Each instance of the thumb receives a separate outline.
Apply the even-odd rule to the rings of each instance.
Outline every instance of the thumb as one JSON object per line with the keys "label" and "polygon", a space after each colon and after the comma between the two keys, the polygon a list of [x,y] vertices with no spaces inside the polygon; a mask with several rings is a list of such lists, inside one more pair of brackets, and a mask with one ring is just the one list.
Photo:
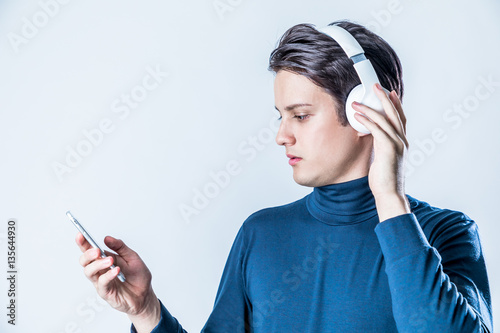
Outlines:
{"label": "thumb", "polygon": [[104,240],[104,242],[110,249],[114,251],[124,259],[125,259],[129,258],[133,256],[137,256],[137,254],[126,245],[122,240],[115,238],[111,236],[106,236]]}

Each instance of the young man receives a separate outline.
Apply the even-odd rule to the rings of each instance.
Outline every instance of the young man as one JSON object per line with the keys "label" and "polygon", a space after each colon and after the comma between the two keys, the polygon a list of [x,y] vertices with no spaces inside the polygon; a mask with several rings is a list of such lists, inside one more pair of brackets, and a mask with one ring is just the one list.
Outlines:
{"label": "young man", "polygon": [[[384,40],[359,25],[346,21],[332,23],[349,31],[357,40],[372,63],[382,86],[392,91],[388,96],[375,84],[372,88],[383,105],[385,116],[364,105],[353,103],[355,118],[372,133],[366,136],[349,126],[344,109],[347,95],[360,81],[350,60],[335,40],[306,24],[295,25],[285,33],[270,59],[270,69],[275,72],[275,105],[282,118],[276,141],[284,146],[297,184],[315,188],[309,195],[290,204],[261,210],[248,217],[238,232],[224,269],[213,310],[204,327],[205,332],[492,332],[491,303],[487,273],[476,223],[463,213],[434,207],[405,194],[403,169],[408,143],[405,135],[406,119],[400,102],[403,92],[401,66],[396,54]],[[158,300],[151,287],[151,274],[139,256],[121,241],[108,236],[104,243],[119,254],[103,260],[78,233],[76,241],[84,253],[80,259],[86,275],[94,284],[99,294],[113,307],[128,314],[133,324],[131,332],[183,332],[181,325]],[[125,284],[116,280],[119,269],[107,270],[115,262],[128,278]]]}

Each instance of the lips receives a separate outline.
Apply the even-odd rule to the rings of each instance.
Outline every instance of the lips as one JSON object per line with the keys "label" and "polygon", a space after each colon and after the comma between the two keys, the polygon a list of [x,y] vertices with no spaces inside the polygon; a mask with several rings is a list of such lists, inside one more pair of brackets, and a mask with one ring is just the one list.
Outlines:
{"label": "lips", "polygon": [[298,163],[298,162],[302,160],[302,158],[289,154],[286,154],[286,155],[289,159],[289,164],[293,166],[294,165]]}

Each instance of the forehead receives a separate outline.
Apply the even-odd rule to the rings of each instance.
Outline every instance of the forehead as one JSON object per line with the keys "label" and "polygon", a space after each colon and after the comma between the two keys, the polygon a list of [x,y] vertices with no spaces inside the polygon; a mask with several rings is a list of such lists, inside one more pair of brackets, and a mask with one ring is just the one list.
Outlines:
{"label": "forehead", "polygon": [[289,104],[302,103],[308,103],[315,104],[324,102],[330,99],[328,94],[320,87],[315,84],[305,76],[284,70],[281,70],[277,72],[274,83],[274,93],[276,106],[281,109]]}

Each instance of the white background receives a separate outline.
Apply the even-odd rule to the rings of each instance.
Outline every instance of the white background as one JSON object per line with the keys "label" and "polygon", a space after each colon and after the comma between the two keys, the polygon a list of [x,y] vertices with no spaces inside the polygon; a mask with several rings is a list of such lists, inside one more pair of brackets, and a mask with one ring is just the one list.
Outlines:
{"label": "white background", "polygon": [[[17,327],[6,324],[7,283],[0,274],[0,332],[127,332],[130,324],[127,316],[97,302],[95,289],[85,277],[78,262],[80,252],[74,241],[76,231],[64,214],[69,208],[101,243],[106,234],[124,239],[146,262],[153,273],[153,285],[158,296],[189,332],[199,331],[210,314],[221,274],[231,245],[242,222],[256,210],[297,200],[312,190],[295,184],[283,149],[265,136],[271,119],[277,119],[272,88],[273,74],[267,71],[268,59],[282,33],[297,23],[312,23],[320,27],[340,18],[364,24],[382,36],[397,51],[403,65],[405,89],[403,104],[408,119],[409,155],[414,168],[407,178],[407,193],[432,205],[463,211],[478,223],[487,265],[496,319],[500,314],[500,275],[497,208],[499,180],[500,66],[497,59],[500,52],[500,7],[496,1],[431,0],[351,1],[169,1],[70,1],[57,7],[49,18],[41,7],[50,1],[0,1],[0,238],[1,268],[6,272],[6,223],[11,217],[18,220],[18,292]],[[187,220],[180,213],[181,204],[192,205],[196,190],[202,191],[212,180],[209,173],[222,171],[230,160],[237,160],[241,169],[198,214]],[[114,128],[70,171],[57,177],[53,163],[65,164],[69,150],[86,144],[83,131],[96,129],[107,118]],[[124,118],[112,110],[123,94],[138,93],[148,67],[170,73]],[[444,118],[456,104],[466,104],[471,111],[452,123]],[[260,135],[264,148],[253,155],[239,151],[238,147],[250,148],[250,138]],[[424,147],[417,142],[428,142],[434,130],[440,129],[447,139]],[[476,90],[487,92],[480,79],[496,81],[488,97],[477,99]],[[220,2],[231,9],[220,13],[213,7]],[[39,24],[30,36],[26,22]],[[18,45],[13,38],[26,38]]]}

